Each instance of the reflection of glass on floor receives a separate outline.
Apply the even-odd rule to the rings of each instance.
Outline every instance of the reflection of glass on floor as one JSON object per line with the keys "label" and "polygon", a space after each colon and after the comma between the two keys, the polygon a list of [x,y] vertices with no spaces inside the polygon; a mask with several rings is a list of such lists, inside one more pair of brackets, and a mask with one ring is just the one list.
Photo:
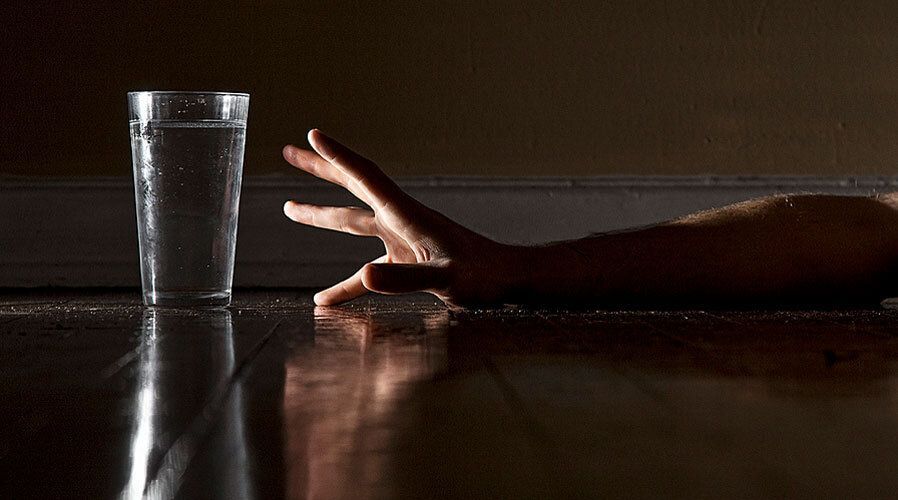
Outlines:
{"label": "reflection of glass on floor", "polygon": [[395,412],[415,382],[429,378],[445,366],[445,330],[448,324],[448,314],[445,310],[418,315],[419,321],[416,325],[407,313],[391,321],[390,314],[316,307],[314,344],[299,349],[286,362],[284,405],[284,423],[287,440],[286,459],[286,497],[291,498],[325,498],[378,497],[388,494],[390,444],[396,430]]}
{"label": "reflection of glass on floor", "polygon": [[140,345],[137,347],[139,353],[138,358],[139,363],[135,413],[135,427],[132,435],[130,456],[131,458],[130,473],[127,485],[121,496],[129,499],[142,497],[147,481],[148,464],[153,445],[153,418],[156,411],[156,393],[158,353],[157,348],[156,321],[155,315],[144,316]]}
{"label": "reflection of glass on floor", "polygon": [[[228,391],[236,366],[232,320],[228,310],[208,310],[199,314],[175,310],[149,309],[144,312],[139,345],[137,349],[138,370],[134,408],[134,426],[132,432],[128,481],[121,493],[120,498],[170,498],[175,496],[183,476],[200,443],[212,424],[214,415],[220,416],[226,450],[214,471],[213,493],[216,498],[251,498],[249,487],[242,387],[238,383]],[[172,427],[172,422],[164,422],[163,409],[179,404],[190,405],[197,392],[207,394],[202,406],[196,406],[192,421],[182,422],[179,428]],[[180,434],[167,444],[159,442],[159,437],[174,432]],[[205,380],[191,374],[197,366],[205,368]],[[198,345],[199,349],[189,348]]]}

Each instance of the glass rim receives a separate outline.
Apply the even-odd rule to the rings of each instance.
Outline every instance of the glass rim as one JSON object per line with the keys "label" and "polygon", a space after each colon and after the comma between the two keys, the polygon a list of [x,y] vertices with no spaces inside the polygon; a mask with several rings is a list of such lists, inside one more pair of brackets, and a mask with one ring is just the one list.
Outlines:
{"label": "glass rim", "polygon": [[250,93],[240,92],[207,91],[145,91],[130,91],[126,93],[129,95],[147,94],[154,95],[220,95],[241,96],[250,97]]}

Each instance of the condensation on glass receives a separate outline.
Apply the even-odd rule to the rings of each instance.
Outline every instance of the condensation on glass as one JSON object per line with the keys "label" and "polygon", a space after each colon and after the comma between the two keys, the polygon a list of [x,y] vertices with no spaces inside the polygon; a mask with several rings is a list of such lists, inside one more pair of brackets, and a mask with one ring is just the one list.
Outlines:
{"label": "condensation on glass", "polygon": [[128,93],[130,129],[143,299],[147,306],[224,306],[230,304],[249,95],[241,93],[144,91]]}

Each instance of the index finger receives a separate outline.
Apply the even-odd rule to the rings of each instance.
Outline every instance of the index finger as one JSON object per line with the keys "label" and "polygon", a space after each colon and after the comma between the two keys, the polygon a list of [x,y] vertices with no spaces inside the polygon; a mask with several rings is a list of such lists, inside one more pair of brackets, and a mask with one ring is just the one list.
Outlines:
{"label": "index finger", "polygon": [[351,150],[337,141],[329,137],[316,128],[308,133],[308,138],[311,145],[319,155],[340,170],[345,176],[347,188],[361,198],[373,208],[382,209],[392,204],[404,203],[407,199],[407,195],[374,163]]}

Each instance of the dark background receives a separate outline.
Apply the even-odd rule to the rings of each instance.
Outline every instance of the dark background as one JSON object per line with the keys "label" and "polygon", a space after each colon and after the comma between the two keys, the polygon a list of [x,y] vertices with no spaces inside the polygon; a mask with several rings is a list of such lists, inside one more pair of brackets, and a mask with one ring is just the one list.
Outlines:
{"label": "dark background", "polygon": [[664,174],[895,174],[898,140],[898,2],[788,1],[583,2],[579,5],[541,1],[361,2],[280,2],[6,2],[0,9],[3,101],[0,119],[0,174],[47,175],[131,175],[124,93],[130,90],[232,90],[252,93],[245,170],[250,174],[289,173],[278,154],[283,143],[304,141],[305,130],[317,125],[380,162],[390,174],[541,175]]}

